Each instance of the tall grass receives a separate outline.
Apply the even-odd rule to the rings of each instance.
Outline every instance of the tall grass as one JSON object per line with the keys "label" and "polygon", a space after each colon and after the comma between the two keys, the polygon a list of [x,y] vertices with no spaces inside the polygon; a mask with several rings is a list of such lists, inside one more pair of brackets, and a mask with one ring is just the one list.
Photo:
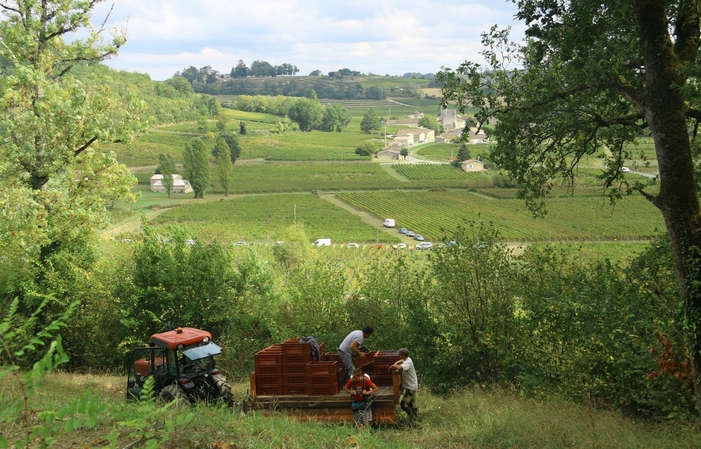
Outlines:
{"label": "tall grass", "polygon": [[[358,448],[534,448],[689,448],[701,446],[701,429],[698,422],[658,423],[632,420],[617,413],[577,405],[555,398],[525,399],[508,390],[487,391],[474,388],[468,388],[445,397],[436,396],[426,389],[419,391],[420,422],[415,426],[410,425],[402,411],[397,407],[398,424],[374,429],[357,430],[351,423],[324,423],[298,420],[282,412],[242,412],[240,408],[230,409],[202,405],[172,409],[163,417],[174,422],[178,415],[193,413],[193,419],[186,427],[174,428],[164,448],[348,448],[354,442]],[[54,373],[47,377],[44,388],[33,406],[64,403],[88,390],[97,392],[108,407],[97,427],[91,430],[79,429],[75,432],[59,434],[55,448],[105,446],[103,438],[115,428],[120,429],[116,447],[141,447],[135,437],[131,437],[117,424],[138,417],[138,404],[127,404],[124,400],[125,377],[115,375],[79,375],[68,373]],[[235,398],[240,402],[246,398],[248,383],[233,384]],[[5,435],[15,435],[20,430],[14,423],[0,429]],[[4,399],[9,389],[7,382],[0,389]],[[160,425],[158,420],[153,420],[154,429]]]}

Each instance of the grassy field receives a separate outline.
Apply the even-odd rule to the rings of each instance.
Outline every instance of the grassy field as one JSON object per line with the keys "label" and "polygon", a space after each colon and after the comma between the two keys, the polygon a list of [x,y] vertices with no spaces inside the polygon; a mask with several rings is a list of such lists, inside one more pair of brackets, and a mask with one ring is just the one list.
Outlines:
{"label": "grassy field", "polygon": [[296,223],[302,225],[312,241],[318,238],[331,238],[333,242],[359,242],[366,243],[378,241],[395,242],[400,240],[395,235],[380,231],[364,222],[357,216],[322,199],[315,195],[307,194],[292,194],[290,195],[270,195],[223,199],[213,202],[185,204],[167,211],[156,218],[153,223],[160,224],[177,223],[186,226],[196,236],[209,239],[213,238],[225,242],[245,241],[274,242],[281,239],[280,230]]}
{"label": "grassy field", "polygon": [[419,191],[415,192],[357,192],[337,193],[338,197],[360,208],[382,216],[396,218],[397,227],[405,227],[423,235],[426,239],[437,241],[448,235],[464,220],[481,220],[493,223],[506,241],[614,240],[618,239],[637,240],[646,239],[664,229],[664,224],[658,211],[646,200],[640,196],[631,196],[612,208],[601,197],[583,196],[551,198],[547,201],[548,213],[545,219],[534,219],[520,199],[491,199],[464,191],[451,191],[441,192]]}
{"label": "grassy field", "polygon": [[[701,447],[701,433],[698,424],[642,422],[627,418],[618,413],[606,411],[553,398],[536,400],[522,398],[508,390],[463,389],[444,398],[422,388],[418,396],[420,419],[418,425],[411,426],[397,406],[398,424],[377,429],[358,429],[351,423],[326,424],[315,421],[300,421],[280,412],[242,412],[238,406],[232,410],[202,405],[159,411],[149,404],[129,404],[124,401],[125,377],[117,375],[82,375],[60,372],[49,375],[40,394],[29,404],[33,410],[57,408],[87,391],[97,392],[105,410],[92,428],[80,427],[70,433],[60,429],[56,436],[55,448],[102,447],[108,445],[105,436],[115,431],[117,448],[143,447],[145,432],[152,432],[151,436],[168,438],[160,447],[228,449],[239,448],[373,448],[380,449],[419,448],[461,449],[468,448],[581,448],[585,449],[650,448],[669,449]],[[25,435],[22,421],[4,427],[0,432],[12,441]],[[231,384],[236,401],[241,401],[247,396],[248,382]],[[18,394],[11,382],[3,382],[1,402]],[[173,425],[172,430],[167,430],[167,423]]]}
{"label": "grassy field", "polygon": [[[432,144],[421,145],[420,147],[413,151],[413,155],[418,158],[431,161],[446,162],[452,158],[457,156],[460,146],[459,144],[441,143],[434,143]],[[470,158],[475,159],[488,153],[489,149],[489,144],[469,144]]]}

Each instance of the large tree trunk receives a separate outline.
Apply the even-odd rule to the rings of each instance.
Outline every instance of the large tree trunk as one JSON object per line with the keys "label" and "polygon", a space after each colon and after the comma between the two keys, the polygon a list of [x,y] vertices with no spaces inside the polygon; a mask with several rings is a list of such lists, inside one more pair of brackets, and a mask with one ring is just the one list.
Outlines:
{"label": "large tree trunk", "polygon": [[[701,413],[701,303],[701,289],[698,285],[701,277],[701,211],[685,113],[685,104],[681,92],[673,86],[681,86],[686,82],[680,72],[681,62],[671,40],[662,0],[636,0],[635,5],[646,78],[646,87],[641,109],[649,125],[655,144],[659,169],[660,194],[651,200],[662,212],[673,250],[677,278],[684,307],[684,332],[692,366],[693,382],[697,400],[697,410]],[[698,42],[698,17],[692,18],[695,22],[696,34]],[[690,1],[688,7],[693,10],[698,2]]]}

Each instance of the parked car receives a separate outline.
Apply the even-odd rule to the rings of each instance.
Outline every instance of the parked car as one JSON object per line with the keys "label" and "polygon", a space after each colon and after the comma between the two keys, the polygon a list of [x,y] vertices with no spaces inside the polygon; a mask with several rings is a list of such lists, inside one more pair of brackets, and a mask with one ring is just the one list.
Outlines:
{"label": "parked car", "polygon": [[395,227],[396,224],[395,219],[390,218],[386,218],[388,219],[385,219],[383,225],[386,227],[392,228]]}
{"label": "parked car", "polygon": [[403,243],[399,243],[399,244],[392,245],[394,249],[404,249],[408,246],[407,245]]}
{"label": "parked car", "polygon": [[415,240],[420,241],[424,241],[424,237],[420,234],[415,234],[414,237]]}
{"label": "parked car", "polygon": [[401,227],[403,228],[399,228],[398,232],[401,234],[407,234],[408,231],[407,228]]}
{"label": "parked car", "polygon": [[620,168],[620,171],[623,172],[631,172],[631,170],[627,167],[624,166]]}
{"label": "parked car", "polygon": [[329,238],[320,238],[322,239],[317,239],[313,244],[313,246],[317,247],[326,246],[331,246],[331,239]]}
{"label": "parked car", "polygon": [[417,243],[416,248],[418,250],[430,250],[433,246],[434,245],[430,242],[422,242],[418,244]]}
{"label": "parked car", "polygon": [[243,241],[239,241],[234,244],[234,246],[246,246],[247,244],[247,242]]}
{"label": "parked car", "polygon": [[415,235],[416,234],[412,231],[408,230],[406,233],[407,236],[410,237],[414,237]]}
{"label": "parked car", "polygon": [[348,243],[347,247],[350,248],[358,248],[361,246],[357,243],[353,242],[352,243]]}
{"label": "parked car", "polygon": [[184,242],[188,245],[191,246],[196,244],[196,241],[193,239],[188,239]]}

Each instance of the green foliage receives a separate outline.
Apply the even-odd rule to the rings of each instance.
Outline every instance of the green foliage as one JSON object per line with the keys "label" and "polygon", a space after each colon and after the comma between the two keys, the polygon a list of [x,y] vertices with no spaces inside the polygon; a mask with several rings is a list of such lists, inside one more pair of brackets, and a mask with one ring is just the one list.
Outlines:
{"label": "green foliage", "polygon": [[438,121],[436,117],[431,115],[424,115],[424,117],[420,118],[418,122],[418,126],[434,130],[436,135],[443,133],[443,127]]}
{"label": "green foliage", "polygon": [[[172,401],[162,405],[156,403],[153,394],[155,380],[154,376],[149,376],[144,383],[141,400],[132,412],[132,416],[128,419],[117,423],[119,427],[128,432],[128,438],[134,442],[143,444],[143,447],[153,449],[164,447],[169,440],[176,436],[176,431],[178,427],[186,428],[195,416],[192,412],[172,413],[172,408],[177,407],[177,401]],[[117,447],[117,432],[114,431],[104,439],[110,442],[111,449]]]}
{"label": "green foliage", "polygon": [[432,254],[432,270],[436,284],[431,307],[437,320],[441,324],[439,330],[442,350],[434,362],[440,366],[437,382],[440,386],[475,382],[481,385],[512,381],[518,370],[517,360],[514,356],[514,348],[519,335],[515,313],[515,285],[510,253],[503,244],[498,243],[500,236],[494,228],[481,221],[459,225],[451,239],[454,243]]}
{"label": "green foliage", "polygon": [[373,108],[370,108],[365,114],[360,124],[360,128],[364,133],[369,134],[379,132],[381,123],[379,118]]}
{"label": "green foliage", "polygon": [[110,223],[106,205],[117,200],[134,201],[131,187],[136,180],[123,165],[118,163],[113,153],[100,153],[95,149],[99,143],[119,140],[130,142],[135,134],[143,128],[143,103],[131,90],[113,90],[109,84],[79,79],[80,70],[115,54],[125,40],[121,30],[114,30],[112,42],[102,43],[89,23],[93,2],[63,0],[42,2],[20,2],[5,9],[0,29],[0,57],[10,63],[11,69],[0,78],[0,208],[4,211],[0,224],[0,271],[11,270],[15,273],[0,294],[0,301],[7,305],[14,296],[21,299],[20,313],[28,316],[49,294],[53,298],[45,307],[40,328],[63,314],[71,300],[71,283],[87,274],[95,257],[94,247],[100,230]]}
{"label": "green foliage", "polygon": [[239,124],[239,135],[243,135],[241,136],[247,135],[247,126],[245,121],[241,120]]}
{"label": "green foliage", "polygon": [[143,242],[136,247],[133,254],[134,271],[130,278],[121,284],[121,307],[126,334],[144,341],[152,334],[168,328],[169,321],[173,325],[199,327],[205,328],[216,334],[221,333],[232,310],[230,308],[231,291],[229,285],[233,277],[230,255],[217,242],[205,243],[198,241],[193,246],[185,243],[190,236],[182,229],[176,228],[169,229],[164,239],[149,225],[144,227]]}
{"label": "green foliage", "polygon": [[674,323],[679,320],[678,297],[668,243],[656,242],[623,270],[607,261],[584,264],[577,263],[572,255],[551,248],[529,249],[522,259],[520,274],[520,316],[522,320],[518,358],[522,363],[520,385],[527,392],[555,391],[580,400],[592,400],[598,403],[614,403],[622,408],[644,413],[662,413],[668,417],[687,416],[694,412],[690,370],[681,363],[675,366],[675,360],[680,362],[686,358],[683,348],[683,336]]}
{"label": "green foliage", "polygon": [[298,124],[301,131],[305,131],[307,132],[318,128],[321,122],[324,108],[318,102],[311,99],[303,98],[299,98],[290,108],[288,114],[290,119]]}
{"label": "green foliage", "polygon": [[[15,447],[25,447],[37,443],[47,448],[55,443],[57,434],[61,432],[70,432],[79,428],[92,429],[97,423],[100,415],[106,408],[97,395],[86,392],[80,397],[62,405],[54,410],[47,408],[36,409],[38,395],[45,377],[51,372],[69,360],[63,349],[61,338],[58,334],[78,306],[78,302],[71,303],[61,316],[46,325],[41,325],[41,316],[51,298],[45,298],[27,320],[18,314],[19,302],[18,298],[12,301],[0,326],[0,341],[2,345],[0,356],[0,378],[6,384],[16,384],[15,393],[3,398],[3,407],[0,413],[0,421],[4,429],[0,436],[0,448]],[[24,436],[20,439],[11,442],[3,435],[5,430],[16,426]],[[23,373],[19,371],[21,364],[32,361],[32,366]]]}
{"label": "green foliage", "polygon": [[175,172],[175,164],[172,157],[169,155],[162,152],[159,156],[159,164],[157,170],[157,172],[163,175],[162,184],[166,190],[169,198],[172,192],[173,184],[173,176],[172,176]]}
{"label": "green foliage", "polygon": [[363,141],[358,144],[355,149],[355,154],[362,156],[373,156],[377,151],[376,145],[370,141]]}
{"label": "green foliage", "polygon": [[468,160],[472,158],[471,156],[470,149],[467,143],[466,142],[462,142],[458,151],[457,156],[457,160],[460,162]]}
{"label": "green foliage", "polygon": [[233,179],[232,178],[233,166],[231,153],[227,144],[223,137],[218,137],[216,145],[217,153],[216,155],[217,169],[220,185],[224,190],[225,196],[227,196]]}
{"label": "green foliage", "polygon": [[203,198],[206,191],[210,186],[210,167],[208,158],[206,148],[201,138],[194,138],[185,147],[183,154],[183,167],[194,192],[195,198]]}
{"label": "green foliage", "polygon": [[323,131],[332,131],[341,132],[351,121],[351,116],[341,104],[329,104],[325,106],[319,129]]}

